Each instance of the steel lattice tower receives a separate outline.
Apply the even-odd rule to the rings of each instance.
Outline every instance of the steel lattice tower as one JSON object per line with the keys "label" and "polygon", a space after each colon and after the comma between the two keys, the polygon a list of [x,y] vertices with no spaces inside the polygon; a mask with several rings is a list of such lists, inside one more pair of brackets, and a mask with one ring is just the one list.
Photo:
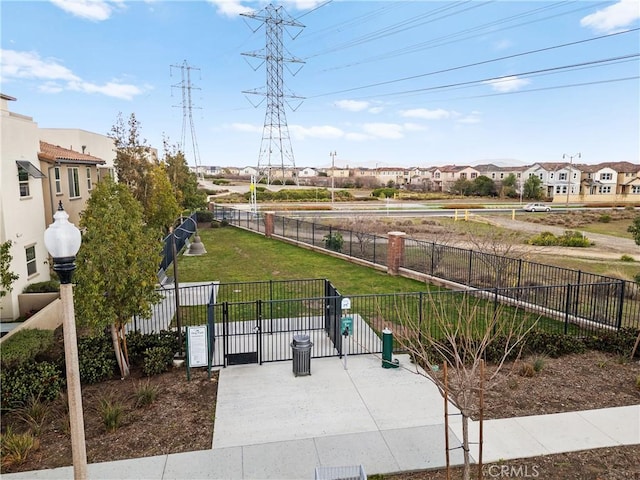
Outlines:
{"label": "steel lattice tower", "polygon": [[200,108],[193,106],[191,91],[201,89],[193,86],[191,82],[191,70],[200,70],[200,69],[189,65],[185,59],[181,65],[170,65],[171,70],[177,67],[181,72],[181,80],[178,84],[172,85],[172,88],[181,88],[181,105],[174,105],[174,107],[182,107],[183,119],[180,143],[179,148],[186,156],[185,145],[187,131],[188,129],[191,137],[191,144],[193,152],[193,164],[197,175],[201,177],[202,175],[199,150],[196,136],[196,132],[193,119],[193,108]]}
{"label": "steel lattice tower", "polygon": [[[273,170],[280,170],[284,182],[286,167],[295,168],[295,162],[285,112],[285,103],[291,107],[286,99],[293,99],[302,100],[302,97],[285,93],[284,74],[284,67],[286,63],[295,63],[304,64],[302,60],[291,56],[284,46],[283,41],[283,34],[285,27],[305,28],[304,26],[288,15],[282,6],[275,6],[271,4],[258,12],[240,15],[263,22],[266,29],[266,47],[256,52],[242,53],[242,55],[265,60],[258,67],[266,62],[266,92],[262,88],[242,92],[248,94],[265,95],[267,104],[260,150],[258,160],[257,170],[260,178],[266,177],[267,184],[270,184]],[[294,72],[287,68],[294,76],[299,70]],[[297,174],[295,178],[297,184]]]}

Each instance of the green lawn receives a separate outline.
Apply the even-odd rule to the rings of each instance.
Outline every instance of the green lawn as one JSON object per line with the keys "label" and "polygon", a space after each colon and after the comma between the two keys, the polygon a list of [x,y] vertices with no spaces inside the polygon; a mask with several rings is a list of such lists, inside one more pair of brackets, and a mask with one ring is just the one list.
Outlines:
{"label": "green lawn", "polygon": [[238,282],[319,278],[327,278],[342,292],[350,294],[368,294],[424,291],[429,287],[424,283],[400,277],[393,277],[372,268],[356,265],[340,259],[285,243],[231,227],[198,230],[207,252],[205,256],[191,257],[180,256],[178,263],[180,282],[209,281]]}
{"label": "green lawn", "polygon": [[589,232],[600,234],[610,235],[624,238],[633,239],[632,234],[627,231],[632,222],[629,218],[628,220],[613,220],[608,223],[596,222],[598,223],[593,223],[579,227],[579,230]]}

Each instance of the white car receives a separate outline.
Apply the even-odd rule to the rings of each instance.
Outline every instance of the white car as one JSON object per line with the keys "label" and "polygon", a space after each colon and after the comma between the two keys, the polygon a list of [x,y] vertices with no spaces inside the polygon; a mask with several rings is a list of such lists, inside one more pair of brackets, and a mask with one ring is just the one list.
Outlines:
{"label": "white car", "polygon": [[523,209],[524,211],[531,212],[550,212],[550,207],[542,203],[531,203],[526,205]]}

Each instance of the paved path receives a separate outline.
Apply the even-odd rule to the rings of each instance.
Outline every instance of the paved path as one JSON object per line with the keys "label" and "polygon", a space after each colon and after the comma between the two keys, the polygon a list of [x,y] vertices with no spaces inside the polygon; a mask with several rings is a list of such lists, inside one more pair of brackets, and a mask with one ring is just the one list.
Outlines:
{"label": "paved path", "polygon": [[[291,362],[268,363],[262,366],[248,365],[223,369],[220,373],[213,448],[208,450],[88,465],[90,479],[312,479],[317,466],[332,467],[362,465],[367,474],[383,473],[441,467],[445,465],[444,444],[443,401],[433,384],[415,371],[407,356],[398,356],[403,369],[382,369],[379,358],[370,355],[348,357],[347,370],[339,358],[312,359],[311,376],[293,377]],[[485,421],[484,461],[508,460],[547,454],[640,443],[640,405],[625,407]],[[5,480],[34,479],[72,479],[73,473],[71,466],[57,469],[2,475]],[[461,428],[460,417],[455,415],[450,418],[450,436],[452,449],[460,445]],[[451,453],[453,464],[461,463],[461,449],[454,449]],[[470,433],[472,440],[477,437],[478,424],[471,421]],[[546,478],[553,478],[553,472],[543,472]],[[476,458],[476,448],[470,453]]]}

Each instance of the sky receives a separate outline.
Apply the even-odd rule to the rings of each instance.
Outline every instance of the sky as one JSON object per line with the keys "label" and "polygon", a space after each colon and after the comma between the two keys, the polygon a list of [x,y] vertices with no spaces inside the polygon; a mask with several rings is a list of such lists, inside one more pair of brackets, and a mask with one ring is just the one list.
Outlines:
{"label": "sky", "polygon": [[[267,96],[267,23],[260,20],[270,16],[269,3],[238,0],[181,1],[70,0],[28,1],[1,1],[0,91],[17,99],[9,109],[32,117],[42,128],[77,128],[107,135],[121,113],[126,119],[134,112],[147,143],[161,151],[163,138],[182,146],[190,164],[242,167],[282,163],[279,144],[286,153],[283,162],[300,167],[348,166],[353,167],[469,165],[491,162],[509,166],[558,161],[580,153],[582,163],[593,164],[608,161],[640,161],[640,0],[601,1],[539,1],[503,0],[436,1],[294,0],[277,4],[282,20],[282,97]],[[183,92],[191,94],[191,120],[183,107]],[[271,134],[263,128],[266,123],[282,126]],[[199,155],[194,154],[192,124]],[[272,92],[279,92],[276,80],[272,80]],[[272,37],[279,30],[270,22]]]}

